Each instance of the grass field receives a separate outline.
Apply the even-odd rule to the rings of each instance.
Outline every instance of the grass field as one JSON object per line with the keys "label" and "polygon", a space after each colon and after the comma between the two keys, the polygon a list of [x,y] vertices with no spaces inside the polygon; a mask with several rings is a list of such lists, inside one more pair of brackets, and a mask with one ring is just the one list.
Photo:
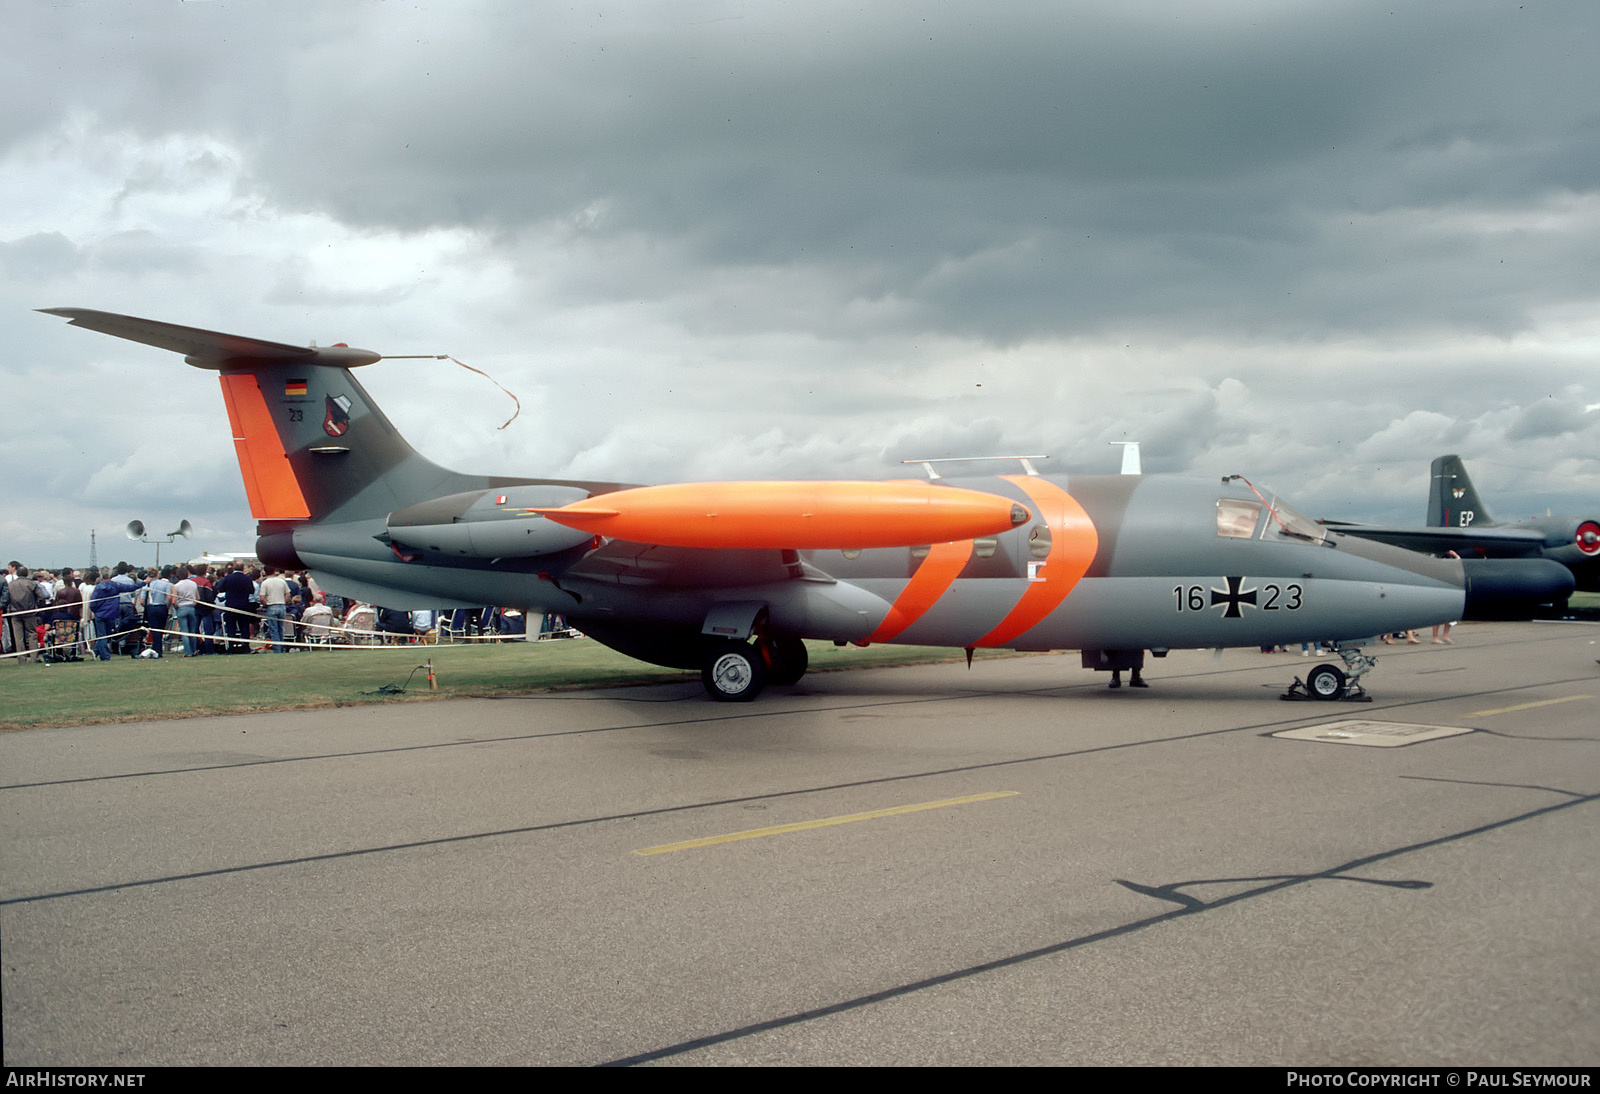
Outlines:
{"label": "grass field", "polygon": [[[20,665],[11,659],[0,663],[0,730],[438,699],[698,679],[698,673],[655,667],[626,657],[587,639],[500,644],[400,647],[252,656],[96,661],[48,665]],[[807,642],[813,673],[883,665],[962,660],[963,650],[910,646],[836,647],[827,642]],[[1591,612],[1600,611],[1600,594],[1576,593],[1570,608]],[[439,690],[430,690],[425,671],[412,671],[431,658]],[[1006,651],[979,651],[977,657],[1016,656]],[[385,686],[405,688],[400,694],[378,693]]]}
{"label": "grass field", "polygon": [[[698,684],[698,673],[656,667],[625,657],[588,639],[482,645],[413,646],[268,655],[136,660],[128,658],[45,665],[0,661],[0,730],[450,698],[518,694],[542,690],[598,687],[680,680]],[[812,672],[962,659],[962,650],[905,646],[837,647],[825,642],[807,642]],[[425,670],[412,671],[431,659],[439,689],[431,691]],[[402,694],[378,694],[380,687],[405,685]],[[978,657],[1010,656],[1003,651],[979,651]]]}

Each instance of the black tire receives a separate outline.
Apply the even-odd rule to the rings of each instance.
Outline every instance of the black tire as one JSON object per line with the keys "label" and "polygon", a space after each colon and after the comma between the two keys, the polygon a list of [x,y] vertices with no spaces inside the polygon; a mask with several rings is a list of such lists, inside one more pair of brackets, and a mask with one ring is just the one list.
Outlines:
{"label": "black tire", "polygon": [[790,637],[778,637],[769,642],[770,666],[767,672],[767,683],[775,685],[786,686],[795,684],[803,677],[808,667],[808,651],[802,640]]}
{"label": "black tire", "polygon": [[719,702],[747,702],[756,698],[765,686],[767,673],[761,657],[754,646],[745,643],[729,642],[712,647],[706,655],[702,670],[702,683],[709,697]]}
{"label": "black tire", "polygon": [[1337,700],[1343,696],[1346,684],[1346,676],[1340,669],[1332,665],[1324,664],[1316,667],[1307,675],[1306,682],[1307,691],[1314,698],[1327,701]]}

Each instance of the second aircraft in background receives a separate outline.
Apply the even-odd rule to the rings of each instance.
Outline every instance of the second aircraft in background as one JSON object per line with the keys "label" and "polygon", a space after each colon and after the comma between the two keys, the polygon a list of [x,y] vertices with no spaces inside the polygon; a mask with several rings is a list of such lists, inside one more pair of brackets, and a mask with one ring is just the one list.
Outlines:
{"label": "second aircraft in background", "polygon": [[1341,533],[1437,555],[1453,551],[1461,558],[1550,560],[1566,567],[1572,574],[1577,590],[1600,591],[1600,516],[1552,516],[1507,522],[1493,520],[1457,454],[1437,456],[1431,463],[1426,527],[1380,526],[1326,522]]}

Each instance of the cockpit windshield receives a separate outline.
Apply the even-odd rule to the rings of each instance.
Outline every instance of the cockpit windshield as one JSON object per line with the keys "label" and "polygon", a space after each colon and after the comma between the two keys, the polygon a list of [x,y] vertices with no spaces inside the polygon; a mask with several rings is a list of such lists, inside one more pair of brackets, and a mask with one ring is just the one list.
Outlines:
{"label": "cockpit windshield", "polygon": [[1280,497],[1272,496],[1269,518],[1261,533],[1263,539],[1288,539],[1320,544],[1327,541],[1327,531],[1323,526],[1302,514]]}
{"label": "cockpit windshield", "polygon": [[1236,480],[1244,482],[1256,496],[1256,500],[1220,497],[1216,503],[1218,536],[1225,538],[1248,539],[1258,537],[1263,540],[1290,540],[1315,544],[1327,543],[1327,532],[1324,527],[1301,513],[1281,497],[1261,493],[1243,477],[1231,476],[1224,481]]}

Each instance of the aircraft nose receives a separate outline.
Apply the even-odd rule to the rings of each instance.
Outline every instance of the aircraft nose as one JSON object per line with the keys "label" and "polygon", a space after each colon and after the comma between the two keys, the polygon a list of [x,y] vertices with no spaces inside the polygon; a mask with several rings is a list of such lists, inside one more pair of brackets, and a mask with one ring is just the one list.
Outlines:
{"label": "aircraft nose", "polygon": [[1486,620],[1528,618],[1536,606],[1566,598],[1575,588],[1574,576],[1567,567],[1548,559],[1475,559],[1462,561],[1466,595],[1464,620]]}

